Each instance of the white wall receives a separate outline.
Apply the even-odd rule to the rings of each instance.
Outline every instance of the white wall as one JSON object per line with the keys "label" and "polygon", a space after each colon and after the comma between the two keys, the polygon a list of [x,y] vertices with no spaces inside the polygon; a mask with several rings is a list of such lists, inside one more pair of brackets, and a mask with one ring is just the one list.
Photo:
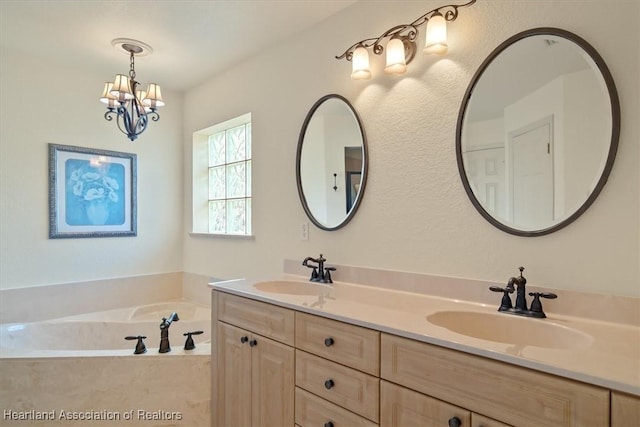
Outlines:
{"label": "white wall", "polygon": [[[183,152],[181,144],[182,126],[182,95],[167,91],[164,95],[167,105],[160,110],[161,121],[151,124],[135,143],[131,143],[113,122],[108,122],[102,117],[106,110],[98,100],[105,80],[114,76],[117,70],[105,70],[104,75],[92,75],[84,73],[76,67],[34,59],[3,48],[1,53],[0,88],[0,193],[0,290],[13,288],[177,271],[182,271],[182,204]],[[138,236],[112,238],[48,239],[48,143],[69,145],[133,153],[137,154],[137,180]]]}
{"label": "white wall", "polygon": [[[594,1],[483,0],[461,11],[457,21],[449,25],[450,52],[445,58],[417,56],[406,75],[389,77],[381,73],[381,57],[371,60],[376,73],[371,81],[351,81],[349,63],[332,59],[355,41],[377,35],[396,24],[411,20],[444,2],[428,1],[360,2],[292,41],[285,41],[185,94],[184,133],[185,158],[190,158],[191,132],[246,112],[253,113],[254,239],[213,238],[187,235],[191,225],[185,222],[184,271],[220,277],[267,276],[281,273],[283,258],[298,259],[323,253],[330,263],[427,273],[505,282],[522,264],[532,285],[626,295],[640,295],[640,223],[638,177],[640,41],[640,11],[636,0]],[[594,205],[571,226],[550,235],[534,238],[512,236],[493,227],[478,214],[465,194],[457,169],[454,149],[456,120],[465,89],[484,58],[505,39],[524,29],[549,25],[569,30],[586,39],[600,52],[613,74],[621,98],[622,126],[618,156],[608,183]],[[299,224],[307,221],[296,192],[295,157],[297,138],[305,115],[316,100],[327,93],[339,93],[350,99],[361,116],[368,140],[370,168],[367,186],[359,212],[345,228],[330,233],[311,227],[309,241],[299,240]],[[189,164],[185,172],[185,194],[190,194]]]}

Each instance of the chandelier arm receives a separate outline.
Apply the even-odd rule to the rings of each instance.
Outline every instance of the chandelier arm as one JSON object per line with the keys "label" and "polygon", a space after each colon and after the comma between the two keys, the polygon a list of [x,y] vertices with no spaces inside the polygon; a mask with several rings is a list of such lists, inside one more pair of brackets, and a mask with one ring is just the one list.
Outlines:
{"label": "chandelier arm", "polygon": [[[368,38],[354,44],[345,50],[343,54],[334,57],[337,59],[344,59],[351,61],[353,56],[353,52],[357,47],[362,46],[366,48],[373,47],[373,52],[379,56],[384,50],[380,43],[387,38],[391,38],[395,36],[402,37],[407,37],[411,42],[416,39],[419,27],[423,25],[437,13],[442,14],[447,22],[451,22],[458,18],[458,9],[473,5],[477,0],[471,0],[466,3],[459,5],[445,5],[428,12],[417,19],[410,24],[399,25],[391,28],[377,38]],[[410,29],[406,35],[401,34]]]}
{"label": "chandelier arm", "polygon": [[116,115],[117,117],[117,113],[113,108],[109,108],[109,106],[106,112],[105,111],[104,118],[108,121],[112,121],[113,119],[112,115]]}

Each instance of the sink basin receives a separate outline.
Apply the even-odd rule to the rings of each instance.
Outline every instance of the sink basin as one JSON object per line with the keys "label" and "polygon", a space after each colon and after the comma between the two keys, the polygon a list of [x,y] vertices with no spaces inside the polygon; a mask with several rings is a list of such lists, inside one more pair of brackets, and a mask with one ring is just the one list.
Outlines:
{"label": "sink basin", "polygon": [[285,281],[268,281],[264,282],[259,282],[253,285],[254,288],[260,291],[270,293],[284,294],[293,295],[326,296],[333,290],[331,286],[317,283],[309,282]]}
{"label": "sink basin", "polygon": [[498,313],[488,313],[458,310],[442,311],[427,316],[427,321],[434,325],[442,327],[452,332],[467,336],[484,340],[519,346],[531,346],[558,349],[571,349],[588,347],[592,342],[592,337],[580,331],[561,325],[555,324],[545,320],[526,318],[513,315]]}

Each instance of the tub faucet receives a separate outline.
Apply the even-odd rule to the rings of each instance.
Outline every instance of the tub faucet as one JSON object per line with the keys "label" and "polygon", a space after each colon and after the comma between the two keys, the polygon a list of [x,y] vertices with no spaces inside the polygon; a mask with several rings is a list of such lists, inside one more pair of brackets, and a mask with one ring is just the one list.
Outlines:
{"label": "tub faucet", "polygon": [[160,326],[161,335],[159,351],[161,353],[166,353],[171,351],[169,340],[169,328],[172,322],[179,321],[178,314],[174,312],[167,318],[163,317]]}

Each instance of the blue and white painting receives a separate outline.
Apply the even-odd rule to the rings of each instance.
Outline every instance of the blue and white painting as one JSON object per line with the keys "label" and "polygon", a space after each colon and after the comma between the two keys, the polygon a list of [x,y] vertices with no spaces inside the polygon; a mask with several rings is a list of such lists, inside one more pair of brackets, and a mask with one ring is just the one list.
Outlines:
{"label": "blue and white painting", "polygon": [[104,162],[97,160],[67,159],[65,163],[65,222],[69,225],[75,226],[80,225],[123,225],[125,221],[124,187],[125,171],[123,164]]}
{"label": "blue and white painting", "polygon": [[105,237],[137,236],[136,205],[136,154],[54,144],[49,144],[49,238]]}

